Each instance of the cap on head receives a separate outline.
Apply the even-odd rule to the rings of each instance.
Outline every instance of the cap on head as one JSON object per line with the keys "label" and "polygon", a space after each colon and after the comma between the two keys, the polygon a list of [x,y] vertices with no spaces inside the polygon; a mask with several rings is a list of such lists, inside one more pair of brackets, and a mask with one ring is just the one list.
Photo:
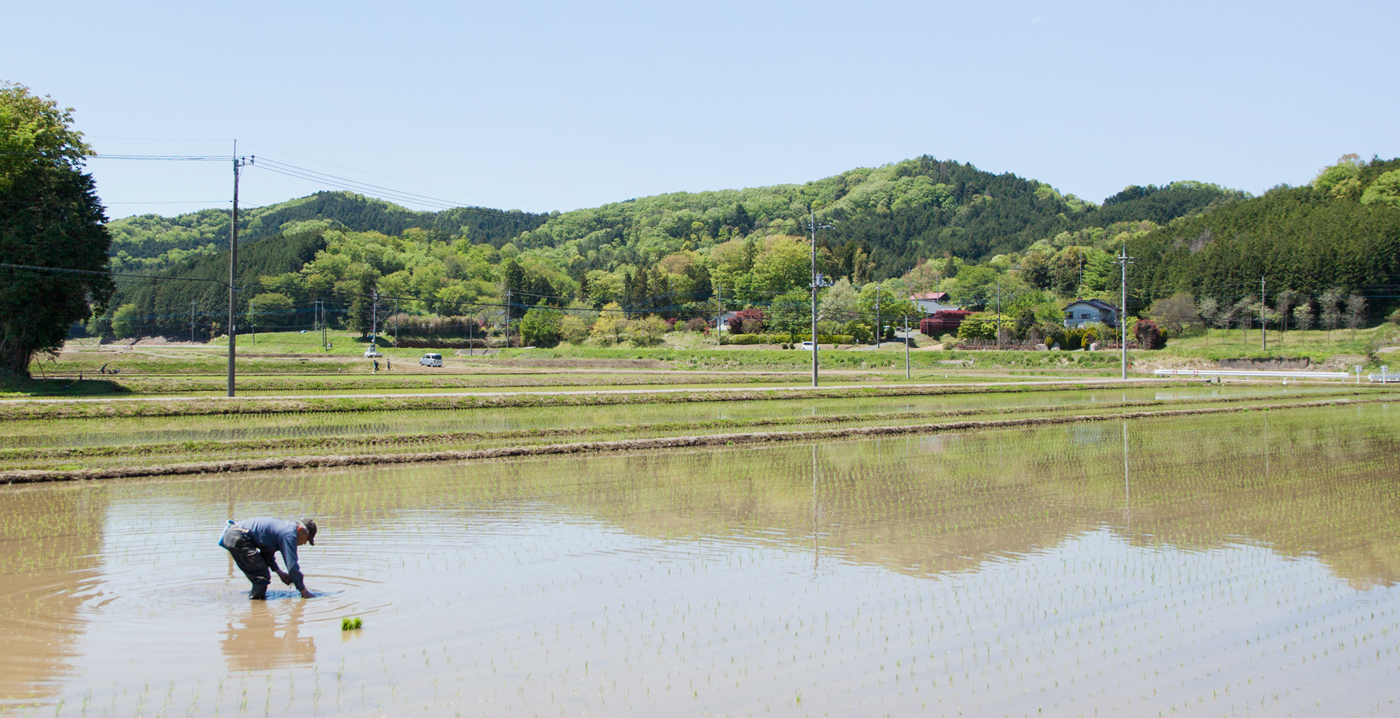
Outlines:
{"label": "cap on head", "polygon": [[308,543],[315,546],[315,537],[317,533],[317,524],[313,518],[303,518],[300,523],[306,528],[308,536]]}

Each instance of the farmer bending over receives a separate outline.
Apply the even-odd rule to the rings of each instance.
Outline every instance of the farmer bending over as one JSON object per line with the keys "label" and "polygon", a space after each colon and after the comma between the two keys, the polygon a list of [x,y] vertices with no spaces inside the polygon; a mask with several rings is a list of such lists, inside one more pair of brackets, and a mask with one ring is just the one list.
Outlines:
{"label": "farmer bending over", "polygon": [[[276,572],[284,584],[294,584],[304,599],[315,595],[306,588],[303,575],[299,568],[297,547],[308,542],[312,545],[318,528],[314,519],[306,518],[299,521],[287,521],[266,517],[257,517],[229,523],[219,543],[232,555],[234,561],[253,585],[249,595],[252,600],[265,600],[267,588],[270,582],[270,570]],[[279,569],[274,555],[281,551],[287,571]]]}

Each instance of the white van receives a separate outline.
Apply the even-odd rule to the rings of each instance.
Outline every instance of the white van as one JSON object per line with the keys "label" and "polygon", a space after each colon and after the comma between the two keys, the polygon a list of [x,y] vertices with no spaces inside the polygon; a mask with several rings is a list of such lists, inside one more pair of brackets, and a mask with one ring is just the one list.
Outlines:
{"label": "white van", "polygon": [[435,367],[442,367],[443,363],[442,354],[429,353],[422,356],[419,361],[420,366]]}

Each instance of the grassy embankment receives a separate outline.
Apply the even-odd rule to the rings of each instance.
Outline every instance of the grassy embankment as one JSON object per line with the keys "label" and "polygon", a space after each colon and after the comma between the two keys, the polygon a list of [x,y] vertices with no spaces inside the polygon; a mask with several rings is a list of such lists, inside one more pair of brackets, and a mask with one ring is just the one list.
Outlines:
{"label": "grassy embankment", "polygon": [[1268,349],[1263,349],[1260,330],[1193,329],[1169,341],[1167,347],[1159,352],[1149,353],[1185,359],[1217,360],[1239,358],[1308,358],[1315,364],[1323,364],[1335,356],[1362,357],[1367,368],[1373,370],[1385,362],[1383,349],[1400,346],[1400,325],[1388,324],[1354,331],[1348,329],[1293,331],[1282,332],[1270,330],[1267,337]]}
{"label": "grassy embankment", "polygon": [[[239,391],[254,393],[395,393],[505,389],[782,385],[805,383],[811,355],[799,350],[732,348],[611,348],[562,346],[549,349],[510,349],[483,356],[461,356],[448,351],[444,368],[423,368],[416,363],[423,350],[380,347],[385,356],[377,373],[362,353],[368,342],[344,333],[336,337],[331,351],[318,351],[319,334],[263,334],[255,346],[252,337],[240,337],[237,365]],[[226,357],[218,345],[97,345],[87,340],[72,343],[56,360],[35,361],[32,380],[0,379],[0,396],[75,396],[223,394]],[[1207,366],[1225,358],[1307,358],[1315,365],[1344,363],[1348,367],[1359,363],[1374,372],[1389,360],[1385,350],[1400,343],[1400,327],[1388,324],[1364,330],[1272,332],[1268,351],[1260,349],[1258,331],[1194,330],[1170,342],[1164,351],[1129,352],[1129,363],[1140,373],[1158,366]],[[1119,355],[1115,352],[937,351],[922,348],[909,353],[912,382],[979,381],[1008,378],[1112,377],[1118,369]],[[819,358],[828,383],[896,383],[904,381],[905,352],[899,344],[876,351],[865,349],[824,350]],[[98,373],[103,367],[121,374]]]}
{"label": "grassy embankment", "polygon": [[[1048,392],[1092,389],[1103,390],[1144,388],[1141,383],[1099,382],[1087,383],[1070,380],[994,385],[903,385],[828,387],[790,391],[765,390],[760,388],[719,391],[704,389],[658,393],[615,392],[464,394],[415,396],[411,394],[377,397],[340,396],[308,397],[171,398],[158,401],[122,401],[96,402],[49,400],[41,402],[11,401],[0,404],[0,420],[25,420],[183,416],[218,416],[479,409],[554,408],[602,406],[802,400]],[[1151,382],[1154,388],[1202,386],[1201,380],[1180,379]]]}
{"label": "grassy embankment", "polygon": [[[448,351],[444,368],[419,367],[422,350],[381,348],[380,372],[373,372],[373,362],[362,357],[366,343],[346,334],[337,338],[333,352],[317,352],[318,337],[307,333],[264,334],[255,347],[249,337],[240,337],[237,360],[240,390],[254,392],[348,392],[465,390],[518,387],[618,387],[672,385],[721,386],[805,384],[811,356],[799,350],[557,347],[552,349],[511,349],[485,356],[464,356]],[[223,393],[227,357],[218,345],[97,345],[87,340],[71,343],[55,361],[43,356],[31,368],[34,380],[0,380],[0,393],[15,396],[97,396],[123,394]],[[1111,376],[1118,359],[1108,353],[981,352],[917,350],[910,354],[913,381],[962,381],[1015,376]],[[820,361],[828,383],[904,382],[904,351],[897,344],[882,351],[822,351]]]}

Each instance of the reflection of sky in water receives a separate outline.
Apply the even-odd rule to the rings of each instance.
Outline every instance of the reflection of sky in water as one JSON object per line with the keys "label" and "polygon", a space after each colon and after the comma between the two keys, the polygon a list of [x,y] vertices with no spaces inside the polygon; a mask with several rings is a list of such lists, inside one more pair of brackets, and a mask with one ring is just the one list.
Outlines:
{"label": "reflection of sky in water", "polygon": [[[1400,656],[1400,591],[1391,580],[1396,531],[1364,522],[1346,502],[1396,500],[1378,467],[1388,451],[1384,408],[1132,424],[1104,425],[1091,443],[1077,444],[1071,427],[821,446],[814,478],[810,446],[112,484],[79,489],[106,493],[96,567],[70,571],[77,606],[57,607],[49,623],[69,623],[76,636],[53,657],[37,714],[99,715],[168,714],[493,715],[615,714],[1045,714],[1352,714],[1387,712]],[[263,605],[246,601],[247,583],[214,541],[227,516],[300,515],[326,507],[318,546],[301,549],[311,588],[331,594],[304,603],[285,591]],[[1272,486],[1227,467],[1253,460],[1236,440],[1260,438],[1268,418]],[[1334,451],[1325,482],[1289,478],[1307,473],[1322,446]],[[1086,457],[1059,475],[1026,453],[1066,462],[1061,446]],[[1270,524],[1271,506],[1282,503],[1302,531]],[[1162,457],[1162,448],[1190,440],[1196,451]],[[362,616],[364,629],[343,634],[340,618]],[[1204,484],[1182,479],[1201,467],[1212,477]],[[1133,446],[1125,485],[1123,446]],[[0,633],[19,618],[0,614]]]}
{"label": "reflection of sky in water", "polygon": [[[323,549],[305,551],[317,588],[334,587],[348,595],[308,602],[286,599],[252,605],[238,595],[246,584],[208,569],[222,559],[203,535],[178,534],[175,549],[137,568],[139,550],[119,540],[107,548],[114,563],[100,601],[91,601],[80,614],[89,623],[71,661],[75,670],[58,688],[73,708],[90,689],[95,713],[121,715],[168,704],[174,713],[236,710],[246,690],[255,709],[361,715],[506,711],[627,714],[866,711],[877,700],[885,713],[906,714],[927,706],[942,712],[1152,712],[1169,704],[1202,712],[1301,707],[1323,698],[1333,715],[1365,709],[1394,678],[1396,591],[1387,587],[1356,592],[1313,559],[1287,560],[1260,546],[1238,545],[1197,552],[1132,546],[1108,529],[1089,530],[1032,553],[988,561],[977,570],[922,579],[741,536],[672,541],[644,539],[569,514],[542,515],[531,506],[501,506],[477,520],[407,513],[393,531],[338,527]],[[364,616],[364,630],[341,635],[342,615]],[[146,512],[146,507],[116,506],[113,513]]]}

